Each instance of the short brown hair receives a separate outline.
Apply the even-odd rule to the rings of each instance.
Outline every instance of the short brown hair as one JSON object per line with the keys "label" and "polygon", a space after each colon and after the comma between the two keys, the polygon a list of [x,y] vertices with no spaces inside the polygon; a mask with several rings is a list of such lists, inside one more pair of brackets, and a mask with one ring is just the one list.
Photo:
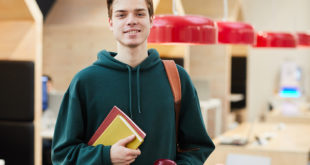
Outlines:
{"label": "short brown hair", "polygon": [[[153,0],[145,0],[145,2],[146,2],[150,18],[151,17],[152,17],[154,13],[153,4]],[[108,16],[111,20],[112,17],[112,5],[114,1],[115,0],[107,0]]]}

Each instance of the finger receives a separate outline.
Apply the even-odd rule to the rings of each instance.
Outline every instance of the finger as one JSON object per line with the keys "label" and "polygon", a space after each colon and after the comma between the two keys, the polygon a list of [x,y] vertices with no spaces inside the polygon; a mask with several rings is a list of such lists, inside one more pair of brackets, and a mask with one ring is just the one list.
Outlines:
{"label": "finger", "polygon": [[126,155],[126,156],[130,156],[135,155],[133,156],[138,156],[142,153],[141,152],[138,148],[137,150],[126,148],[124,151]]}
{"label": "finger", "polygon": [[129,156],[125,158],[124,157],[124,161],[127,163],[132,160],[137,158],[135,157],[137,156]]}
{"label": "finger", "polygon": [[135,154],[130,154],[132,155],[127,155],[126,157],[126,161],[128,161],[132,159],[135,159],[139,156]]}
{"label": "finger", "polygon": [[131,160],[127,162],[126,163],[130,164],[134,162],[136,160],[134,159]]}
{"label": "finger", "polygon": [[135,135],[132,135],[127,137],[123,139],[122,139],[117,142],[118,145],[124,146],[128,143],[135,139]]}
{"label": "finger", "polygon": [[142,152],[138,149],[136,150],[131,150],[131,152],[134,156],[135,155],[139,156],[141,153]]}

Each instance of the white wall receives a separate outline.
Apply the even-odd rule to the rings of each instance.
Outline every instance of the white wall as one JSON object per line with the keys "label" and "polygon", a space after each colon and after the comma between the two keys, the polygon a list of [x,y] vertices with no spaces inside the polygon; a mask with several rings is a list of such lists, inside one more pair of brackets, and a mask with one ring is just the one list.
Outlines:
{"label": "white wall", "polygon": [[242,8],[244,21],[250,23],[254,26],[256,30],[264,30],[271,31],[269,30],[282,31],[301,31],[310,30],[310,0],[241,0],[242,4]]}
{"label": "white wall", "polygon": [[248,114],[248,120],[252,121],[261,115],[268,107],[268,101],[274,94],[277,89],[277,79],[280,69],[282,63],[287,60],[294,61],[302,68],[304,78],[305,78],[304,85],[307,97],[310,98],[310,64],[310,49],[301,49],[303,48],[295,49],[289,49],[285,48],[281,49],[269,48],[252,48],[249,50],[247,75],[248,79],[247,81],[248,87],[248,98],[247,102]]}

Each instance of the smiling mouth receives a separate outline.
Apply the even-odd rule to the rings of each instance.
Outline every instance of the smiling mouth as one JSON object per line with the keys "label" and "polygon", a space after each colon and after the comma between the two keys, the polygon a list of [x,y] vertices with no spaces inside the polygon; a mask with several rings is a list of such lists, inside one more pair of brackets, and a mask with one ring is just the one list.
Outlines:
{"label": "smiling mouth", "polygon": [[129,31],[125,31],[124,33],[131,34],[135,34],[141,32],[141,30],[127,30]]}

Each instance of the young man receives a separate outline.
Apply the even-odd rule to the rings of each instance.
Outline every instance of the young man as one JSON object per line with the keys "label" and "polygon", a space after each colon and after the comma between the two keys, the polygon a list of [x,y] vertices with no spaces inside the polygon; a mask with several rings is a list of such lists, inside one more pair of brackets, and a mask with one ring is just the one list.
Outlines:
{"label": "young man", "polygon": [[[203,124],[197,94],[188,75],[182,67],[178,66],[182,90],[182,99],[180,115],[179,143],[182,148],[189,151],[180,153],[176,152],[174,101],[169,82],[163,65],[156,50],[152,49],[147,50],[147,38],[149,34],[153,17],[153,9],[152,0],[108,0],[109,22],[112,31],[117,41],[117,53],[104,51],[99,52],[97,62],[79,72],[73,79],[64,97],[58,117],[54,135],[52,156],[53,164],[104,164],[125,165],[129,164],[146,165],[152,165],[157,159],[170,159],[176,161],[178,165],[201,165],[214,149],[214,145],[207,134]],[[133,136],[123,139],[111,146],[88,146],[87,143],[111,109],[115,105],[124,111],[147,135],[139,149],[135,150],[125,148],[126,144],[133,140]]]}

